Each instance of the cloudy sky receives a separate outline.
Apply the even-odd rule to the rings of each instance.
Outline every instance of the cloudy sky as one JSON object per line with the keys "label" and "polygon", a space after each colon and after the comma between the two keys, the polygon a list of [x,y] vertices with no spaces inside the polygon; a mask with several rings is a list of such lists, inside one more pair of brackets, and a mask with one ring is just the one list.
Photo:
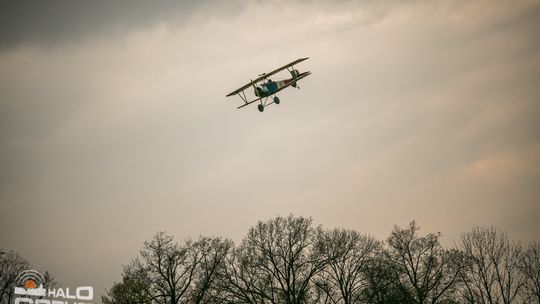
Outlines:
{"label": "cloudy sky", "polygon": [[[137,254],[143,242],[164,229],[180,240],[201,235],[221,235],[239,242],[249,227],[259,220],[291,213],[313,217],[317,225],[353,228],[385,239],[394,224],[403,226],[415,218],[425,232],[441,232],[448,246],[463,232],[477,225],[498,227],[524,243],[538,238],[540,230],[540,85],[540,1],[254,1],[249,0],[164,2],[55,1],[2,3],[0,15],[0,247],[18,251],[40,269],[49,269],[64,286],[94,285],[99,293],[120,277],[121,267]],[[240,99],[224,96],[257,75],[304,56],[311,57],[298,68],[314,72],[300,84],[302,90],[290,89],[280,92],[281,104],[259,113],[254,106],[236,110]]]}

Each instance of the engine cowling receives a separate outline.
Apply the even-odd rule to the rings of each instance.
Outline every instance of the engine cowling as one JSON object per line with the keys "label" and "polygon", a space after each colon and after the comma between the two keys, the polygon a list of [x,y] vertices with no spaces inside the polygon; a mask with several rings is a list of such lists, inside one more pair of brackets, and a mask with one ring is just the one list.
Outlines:
{"label": "engine cowling", "polygon": [[268,89],[264,86],[256,86],[254,90],[254,94],[258,97],[263,97],[268,96]]}

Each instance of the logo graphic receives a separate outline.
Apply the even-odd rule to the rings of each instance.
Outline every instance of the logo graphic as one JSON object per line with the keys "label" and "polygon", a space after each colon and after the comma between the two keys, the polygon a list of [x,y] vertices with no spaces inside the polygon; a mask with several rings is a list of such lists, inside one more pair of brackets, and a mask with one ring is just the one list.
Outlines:
{"label": "logo graphic", "polygon": [[46,291],[43,287],[45,280],[43,276],[37,271],[33,270],[27,270],[20,273],[17,277],[15,282],[17,286],[15,288],[14,293],[18,295],[39,296],[37,297],[46,296]]}
{"label": "logo graphic", "polygon": [[20,273],[16,278],[14,292],[17,296],[15,299],[14,304],[92,304],[93,296],[94,295],[92,286],[82,286],[70,289],[69,287],[65,288],[52,288],[48,286],[44,288],[46,284],[45,277],[35,270],[27,270]]}

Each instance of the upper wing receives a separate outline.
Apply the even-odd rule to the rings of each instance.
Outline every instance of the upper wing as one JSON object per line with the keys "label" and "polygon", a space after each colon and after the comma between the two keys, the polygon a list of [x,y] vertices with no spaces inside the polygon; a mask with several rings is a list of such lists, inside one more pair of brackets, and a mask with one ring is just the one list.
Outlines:
{"label": "upper wing", "polygon": [[267,73],[261,77],[260,78],[262,79],[268,77],[277,73],[287,68],[303,61],[309,59],[309,57],[304,57],[306,58],[301,58],[294,61],[279,68],[268,73]]}
{"label": "upper wing", "polygon": [[262,75],[256,79],[234,91],[226,95],[226,97],[228,97],[237,94],[242,91],[253,85],[261,80],[266,78],[279,72],[291,66],[301,62],[305,60],[309,59],[309,57],[304,57],[306,58],[301,58],[294,61],[277,69],[270,72]]}

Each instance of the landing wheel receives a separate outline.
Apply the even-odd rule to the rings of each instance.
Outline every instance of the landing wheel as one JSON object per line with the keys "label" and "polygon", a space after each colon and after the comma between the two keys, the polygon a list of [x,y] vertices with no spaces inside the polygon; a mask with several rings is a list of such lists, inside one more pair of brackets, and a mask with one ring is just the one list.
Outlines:
{"label": "landing wheel", "polygon": [[273,99],[273,100],[276,105],[280,104],[280,100],[276,95]]}
{"label": "landing wheel", "polygon": [[261,112],[265,111],[264,110],[264,106],[261,104],[258,105],[258,110]]}

